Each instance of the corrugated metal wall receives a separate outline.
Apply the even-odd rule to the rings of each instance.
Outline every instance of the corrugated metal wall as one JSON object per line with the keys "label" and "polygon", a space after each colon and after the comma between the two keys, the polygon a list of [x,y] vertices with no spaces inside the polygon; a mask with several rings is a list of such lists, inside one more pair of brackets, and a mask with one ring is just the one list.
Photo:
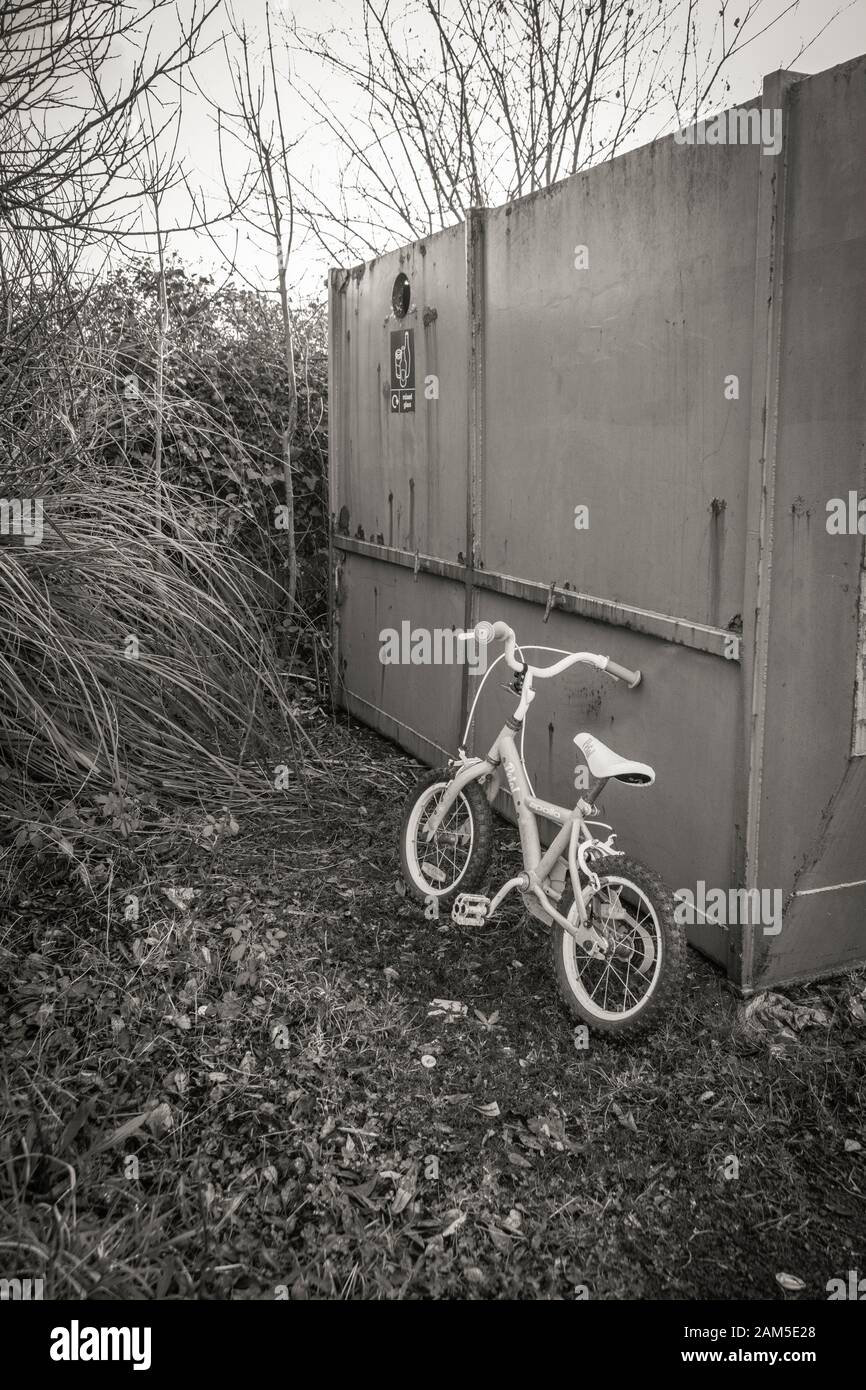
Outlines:
{"label": "corrugated metal wall", "polygon": [[[784,108],[782,153],[771,157],[755,145],[684,145],[666,138],[502,209],[473,212],[467,223],[331,279],[331,482],[335,532],[334,641],[341,697],[348,708],[429,762],[455,749],[476,680],[452,665],[386,666],[378,660],[382,629],[463,627],[483,617],[511,622],[523,642],[606,652],[645,675],[636,692],[578,671],[539,689],[527,731],[527,763],[538,793],[570,805],[576,756],[571,737],[582,727],[657,768],[657,785],[646,793],[611,784],[602,803],[625,845],[678,888],[694,885],[779,887],[789,907],[779,936],[704,924],[689,934],[743,989],[866,957],[865,886],[819,894],[807,890],[866,877],[858,829],[864,810],[863,758],[851,758],[863,538],[827,535],[825,499],[863,485],[866,65],[860,60],[809,80],[774,73],[757,105]],[[411,329],[415,376],[415,410],[392,409],[392,332]],[[484,750],[514,703],[492,678],[477,724],[476,749]],[[391,286],[400,271],[410,280],[411,305],[404,319],[391,312]],[[575,507],[588,507],[589,526],[575,529]]]}

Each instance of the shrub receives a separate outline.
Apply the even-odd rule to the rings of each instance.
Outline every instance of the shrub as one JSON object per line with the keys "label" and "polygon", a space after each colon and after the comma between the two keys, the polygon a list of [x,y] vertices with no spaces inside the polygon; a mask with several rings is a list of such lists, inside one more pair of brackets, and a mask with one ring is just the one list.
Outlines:
{"label": "shrub", "polygon": [[[150,266],[124,267],[85,290],[73,289],[12,321],[0,376],[0,494],[43,501],[43,534],[39,545],[15,535],[0,536],[0,802],[18,846],[53,844],[69,855],[77,834],[86,839],[97,813],[125,834],[139,796],[166,791],[177,797],[249,795],[271,787],[276,763],[302,770],[298,726],[288,675],[306,658],[320,672],[326,571],[326,368],[322,315],[313,307],[299,314],[300,423],[294,461],[300,605],[288,623],[279,515],[282,481],[279,440],[282,387],[276,306],[252,292],[191,275],[175,261],[167,272],[168,333],[158,336],[158,276]],[[155,389],[162,357],[162,391]]]}

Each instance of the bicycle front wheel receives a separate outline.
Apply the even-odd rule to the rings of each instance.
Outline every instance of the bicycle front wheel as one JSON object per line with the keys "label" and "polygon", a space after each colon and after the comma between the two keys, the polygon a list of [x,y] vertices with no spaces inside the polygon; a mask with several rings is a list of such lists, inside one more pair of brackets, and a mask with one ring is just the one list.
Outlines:
{"label": "bicycle front wheel", "polygon": [[428,841],[424,831],[450,784],[448,769],[437,769],[421,778],[406,800],[401,829],[400,848],[402,874],[410,892],[418,901],[427,902],[431,896],[446,904],[460,892],[471,892],[479,886],[487,871],[492,845],[492,812],[485,796],[478,782],[470,783],[459,793],[435,835]]}
{"label": "bicycle front wheel", "polygon": [[[616,858],[614,872],[600,876],[600,888],[587,903],[590,923],[605,942],[604,950],[589,950],[555,923],[552,933],[553,961],[560,993],[572,1016],[590,1026],[595,1032],[631,1038],[655,1025],[674,1002],[680,986],[686,947],[684,930],[674,919],[674,898],[660,878],[645,866],[623,857]],[[559,909],[570,922],[578,919],[570,888]]]}

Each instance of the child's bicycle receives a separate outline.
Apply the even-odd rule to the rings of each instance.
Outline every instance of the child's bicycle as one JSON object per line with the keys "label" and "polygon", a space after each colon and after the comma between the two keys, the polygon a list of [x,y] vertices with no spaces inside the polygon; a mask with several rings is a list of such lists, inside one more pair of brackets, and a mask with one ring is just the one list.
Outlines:
{"label": "child's bicycle", "polygon": [[[409,891],[438,916],[441,906],[450,906],[453,922],[472,926],[489,920],[510,891],[517,888],[529,913],[551,927],[554,965],[560,992],[572,1015],[599,1032],[630,1037],[656,1023],[678,991],[685,954],[684,928],[674,920],[674,897],[656,874],[615,849],[610,825],[590,818],[598,813],[593,802],[611,777],[632,786],[650,786],[656,778],[652,767],[623,758],[588,733],[578,733],[573,740],[583,754],[591,782],[572,810],[535,797],[523,762],[523,719],[534,696],[533,679],[551,677],[582,661],[634,687],[642,677],[603,656],[585,652],[569,653],[546,669],[528,665],[509,625],[483,622],[459,638],[484,643],[498,638],[507,644],[485,674],[470,711],[464,746],[484,682],[502,658],[516,675],[510,687],[520,700],[485,758],[469,757],[461,746],[457,758],[421,779],[407,800],[401,831],[401,866]],[[492,898],[475,892],[486,875],[492,846],[493,820],[490,805],[503,785],[503,774],[517,813],[524,871],[505,883]],[[540,815],[561,826],[546,852],[542,854],[537,819]],[[591,833],[590,826],[609,830],[605,841]],[[534,646],[524,649],[559,653],[561,649]]]}

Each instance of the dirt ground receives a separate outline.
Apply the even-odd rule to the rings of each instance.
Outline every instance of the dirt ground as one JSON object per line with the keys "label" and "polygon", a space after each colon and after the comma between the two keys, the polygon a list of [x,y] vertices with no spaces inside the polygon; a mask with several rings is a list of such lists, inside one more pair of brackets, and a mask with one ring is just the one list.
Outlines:
{"label": "dirt ground", "polygon": [[[111,868],[112,920],[52,875],[14,891],[0,934],[5,1046],[0,1159],[0,1273],[45,1278],[45,1298],[825,1299],[827,1280],[866,1267],[864,1072],[866,1068],[866,974],[761,998],[746,1008],[728,991],[719,972],[690,951],[682,1005],[648,1041],[621,1046],[595,1040],[581,1050],[556,995],[545,930],[513,906],[480,930],[427,921],[398,884],[397,834],[402,800],[418,768],[390,745],[355,727],[326,728],[327,767],[258,809],[233,808],[236,826],[203,836],[204,810],[175,820],[152,808],[132,852]],[[515,832],[499,822],[498,882],[517,861]]]}

